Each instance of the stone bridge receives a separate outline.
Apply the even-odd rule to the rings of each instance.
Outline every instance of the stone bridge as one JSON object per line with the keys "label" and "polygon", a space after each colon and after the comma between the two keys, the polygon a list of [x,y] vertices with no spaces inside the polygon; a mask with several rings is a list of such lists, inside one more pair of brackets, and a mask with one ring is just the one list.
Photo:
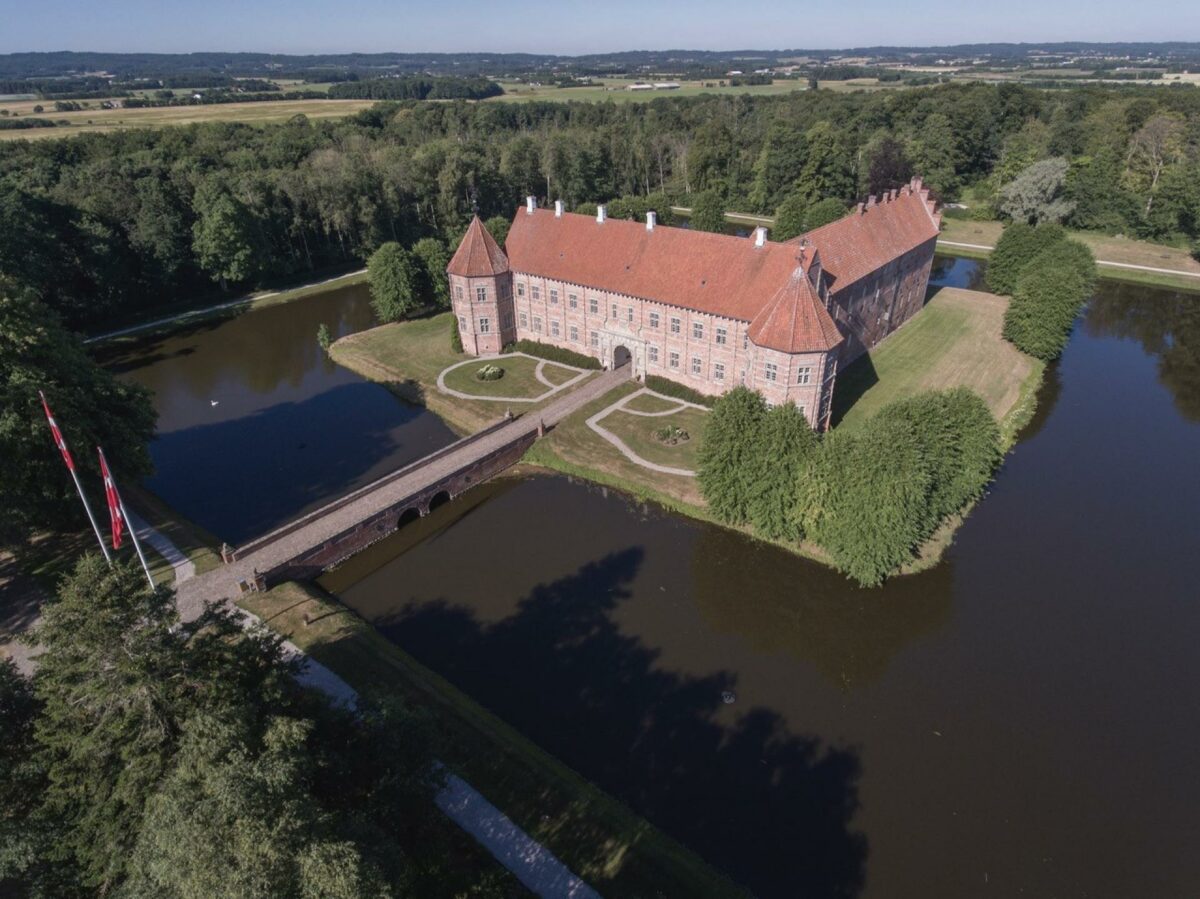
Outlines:
{"label": "stone bridge", "polygon": [[512,420],[503,420],[412,463],[225,554],[225,565],[177,585],[177,601],[184,619],[198,615],[205,602],[228,600],[247,589],[264,589],[287,580],[311,578],[397,530],[403,524],[430,511],[516,463],[541,432],[630,378],[628,367],[596,374],[572,391],[539,409]]}

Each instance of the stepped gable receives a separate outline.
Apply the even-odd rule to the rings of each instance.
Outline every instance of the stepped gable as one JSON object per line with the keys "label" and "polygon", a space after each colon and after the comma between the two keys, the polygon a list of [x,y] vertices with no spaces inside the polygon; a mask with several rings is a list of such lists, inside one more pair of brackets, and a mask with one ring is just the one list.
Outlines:
{"label": "stepped gable", "polygon": [[926,242],[937,237],[940,226],[940,216],[933,201],[919,179],[914,179],[908,186],[886,193],[879,201],[874,197],[843,218],[816,229],[789,242],[793,246],[808,242],[817,249],[829,290],[836,293]]}
{"label": "stepped gable", "polygon": [[447,273],[464,277],[484,277],[497,275],[509,271],[509,259],[476,214],[469,225],[462,241],[447,267]]}
{"label": "stepped gable", "polygon": [[765,303],[787,284],[797,264],[798,247],[769,241],[759,248],[752,239],[657,225],[650,230],[644,222],[610,219],[598,223],[595,217],[569,213],[558,216],[551,210],[519,208],[505,244],[512,270],[747,322],[759,315]]}
{"label": "stepped gable", "polygon": [[803,250],[786,284],[778,290],[752,321],[748,330],[749,337],[755,344],[789,353],[826,351],[832,349],[842,342],[843,337],[818,295],[805,271],[806,259]]}

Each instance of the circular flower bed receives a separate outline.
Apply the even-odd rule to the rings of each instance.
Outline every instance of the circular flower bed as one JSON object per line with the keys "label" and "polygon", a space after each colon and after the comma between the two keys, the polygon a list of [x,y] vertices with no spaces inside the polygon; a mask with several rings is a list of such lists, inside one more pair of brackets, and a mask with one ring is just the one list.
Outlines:
{"label": "circular flower bed", "polygon": [[686,430],[669,424],[668,426],[654,430],[652,434],[655,439],[661,443],[668,445],[676,445],[690,440],[690,436]]}
{"label": "circular flower bed", "polygon": [[499,380],[504,374],[504,369],[494,364],[488,364],[478,369],[474,376],[481,381],[492,381]]}

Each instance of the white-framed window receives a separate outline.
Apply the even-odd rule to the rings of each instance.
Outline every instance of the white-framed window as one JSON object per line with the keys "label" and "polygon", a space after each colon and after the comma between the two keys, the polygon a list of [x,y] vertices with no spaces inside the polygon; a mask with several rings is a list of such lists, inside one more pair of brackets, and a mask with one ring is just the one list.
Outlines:
{"label": "white-framed window", "polygon": [[482,303],[487,301],[487,291],[485,286],[478,286],[476,289],[476,301]]}
{"label": "white-framed window", "polygon": [[536,285],[531,285],[531,300],[540,300],[540,287]]}
{"label": "white-framed window", "polygon": [[675,352],[671,352],[669,355],[669,363],[670,367],[675,369],[679,368],[680,358],[679,353]]}
{"label": "white-framed window", "polygon": [[569,329],[569,336],[571,341],[578,343],[579,341],[579,332],[577,326],[571,326]]}
{"label": "white-framed window", "polygon": [[551,335],[557,338],[560,334],[560,324],[557,320],[552,320],[550,323]]}
{"label": "white-framed window", "polygon": [[627,322],[633,323],[634,319],[634,310],[632,306],[627,307]]}
{"label": "white-framed window", "polygon": [[519,324],[521,328],[528,328],[528,320],[526,312],[519,312]]}
{"label": "white-framed window", "polygon": [[692,357],[691,362],[691,374],[694,376],[700,376],[702,371],[702,361],[700,357]]}
{"label": "white-framed window", "polygon": [[591,346],[595,348],[599,348],[599,333],[596,331],[591,331],[589,337],[589,341]]}
{"label": "white-framed window", "polygon": [[461,285],[457,285],[455,288],[455,295],[458,300],[462,301],[464,298],[464,293],[463,289]]}
{"label": "white-framed window", "polygon": [[460,331],[467,331],[467,325],[465,317],[460,315],[458,318],[458,322]]}
{"label": "white-framed window", "polygon": [[723,345],[727,343],[728,332],[726,327],[716,327],[715,343],[719,345]]}
{"label": "white-framed window", "polygon": [[517,282],[517,294],[520,298],[525,296],[525,282]]}
{"label": "white-framed window", "polygon": [[615,320],[619,318],[618,305],[614,303],[611,306],[611,318]]}
{"label": "white-framed window", "polygon": [[595,297],[588,297],[589,313],[594,314],[598,314],[598,299]]}
{"label": "white-framed window", "polygon": [[649,312],[649,328],[658,329],[660,325],[660,316],[658,312]]}
{"label": "white-framed window", "polygon": [[764,365],[764,376],[765,380],[773,382],[777,381],[778,375],[778,367],[776,363],[770,362],[766,362]]}
{"label": "white-framed window", "polygon": [[658,364],[659,358],[659,348],[656,346],[648,346],[647,350],[648,352],[648,361],[654,364]]}
{"label": "white-framed window", "polygon": [[681,319],[677,317],[671,317],[670,322],[670,332],[673,334],[681,334]]}
{"label": "white-framed window", "polygon": [[549,291],[550,299],[550,303],[557,305],[559,301],[559,293],[557,289],[551,288]]}
{"label": "white-framed window", "polygon": [[480,334],[486,334],[491,333],[490,318],[482,317],[478,320]]}
{"label": "white-framed window", "polygon": [[541,333],[543,329],[542,324],[542,320],[540,316],[535,315],[533,318],[533,330],[536,332]]}
{"label": "white-framed window", "polygon": [[571,292],[568,296],[568,302],[569,308],[574,309],[578,307],[578,295]]}
{"label": "white-framed window", "polygon": [[725,367],[723,363],[714,363],[713,368],[713,379],[719,381],[723,381],[725,377]]}
{"label": "white-framed window", "polygon": [[702,322],[693,322],[692,333],[692,337],[696,340],[704,340],[704,326]]}
{"label": "white-framed window", "polygon": [[811,366],[803,366],[798,369],[796,383],[799,385],[808,385],[811,381],[812,370]]}

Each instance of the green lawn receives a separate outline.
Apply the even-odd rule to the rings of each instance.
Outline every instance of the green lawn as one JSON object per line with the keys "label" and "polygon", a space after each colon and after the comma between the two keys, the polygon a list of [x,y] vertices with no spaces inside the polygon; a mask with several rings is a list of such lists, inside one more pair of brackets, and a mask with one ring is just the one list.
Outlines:
{"label": "green lawn", "polygon": [[542,372],[543,376],[557,386],[567,382],[580,374],[577,370],[546,360]]}
{"label": "green lawn", "polygon": [[[651,462],[671,467],[695,471],[698,465],[698,454],[708,416],[707,412],[691,408],[685,408],[675,414],[655,417],[638,416],[618,410],[600,420],[598,424],[622,440],[634,453]],[[690,439],[674,445],[666,444],[655,437],[654,432],[670,426],[675,426],[687,432]]]}
{"label": "green lawn", "polygon": [[833,405],[833,420],[836,426],[853,427],[888,403],[925,390],[966,386],[980,395],[1001,423],[1018,416],[1039,382],[1044,366],[1019,351],[1000,336],[1007,299],[993,294],[944,287],[936,292],[925,308],[876,347],[837,375]]}
{"label": "green lawn", "polygon": [[[285,584],[264,594],[245,595],[239,602],[360,691],[398,695],[414,706],[428,710],[442,741],[439,750],[442,760],[604,896],[716,897],[745,895],[703,861],[548,754],[437,675],[382,637],[375,629],[314,586]],[[304,625],[305,613],[314,621]]]}
{"label": "green lawn", "polygon": [[[446,373],[444,381],[448,388],[469,394],[493,397],[504,397],[533,398],[541,395],[550,389],[534,376],[538,361],[527,357],[517,356],[501,359],[478,359]],[[476,377],[477,373],[487,365],[497,366],[505,372],[498,380],[487,381]]]}
{"label": "green lawn", "polygon": [[671,398],[666,398],[650,393],[644,393],[632,399],[625,404],[624,408],[636,411],[652,413],[664,412],[678,407],[679,402]]}

